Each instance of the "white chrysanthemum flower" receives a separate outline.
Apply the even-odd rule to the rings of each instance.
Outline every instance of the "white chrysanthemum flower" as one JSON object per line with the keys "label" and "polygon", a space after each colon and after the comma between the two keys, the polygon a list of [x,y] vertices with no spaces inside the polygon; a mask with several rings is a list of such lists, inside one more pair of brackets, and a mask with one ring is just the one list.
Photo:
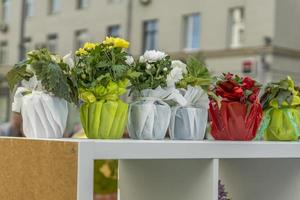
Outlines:
{"label": "white chrysanthemum flower", "polygon": [[167,85],[170,86],[171,86],[180,81],[183,77],[183,70],[180,68],[177,67],[173,68],[167,76]]}
{"label": "white chrysanthemum flower", "polygon": [[134,58],[131,56],[126,56],[126,60],[125,61],[127,65],[132,65],[134,62]]}
{"label": "white chrysanthemum flower", "polygon": [[146,61],[150,63],[153,63],[163,59],[167,56],[167,54],[163,52],[154,50],[149,50],[145,52],[143,56],[143,57],[145,60]]}
{"label": "white chrysanthemum flower", "polygon": [[63,57],[63,62],[67,64],[70,68],[73,68],[75,64],[74,65],[74,60],[72,58],[72,54],[70,53],[66,55]]}
{"label": "white chrysanthemum flower", "polygon": [[187,68],[186,64],[179,60],[176,60],[172,61],[171,67],[174,68],[178,68],[182,69],[182,71],[185,75],[187,72]]}
{"label": "white chrysanthemum flower", "polygon": [[146,69],[148,69],[148,70],[152,68],[152,66],[151,65],[147,63],[146,65]]}
{"label": "white chrysanthemum flower", "polygon": [[144,57],[145,56],[140,56],[139,61],[141,63],[145,63],[146,61]]}

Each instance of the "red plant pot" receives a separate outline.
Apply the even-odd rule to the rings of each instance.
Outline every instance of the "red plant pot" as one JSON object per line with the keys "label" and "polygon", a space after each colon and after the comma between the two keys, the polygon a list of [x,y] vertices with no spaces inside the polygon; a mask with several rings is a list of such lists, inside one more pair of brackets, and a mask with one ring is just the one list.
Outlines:
{"label": "red plant pot", "polygon": [[254,139],[262,119],[262,112],[263,114],[262,108],[260,104],[256,102],[249,105],[249,109],[247,112],[247,105],[239,102],[231,101],[221,101],[221,107],[219,108],[216,102],[212,101],[210,103],[209,113],[211,124],[211,135],[217,140],[229,140],[248,141]]}

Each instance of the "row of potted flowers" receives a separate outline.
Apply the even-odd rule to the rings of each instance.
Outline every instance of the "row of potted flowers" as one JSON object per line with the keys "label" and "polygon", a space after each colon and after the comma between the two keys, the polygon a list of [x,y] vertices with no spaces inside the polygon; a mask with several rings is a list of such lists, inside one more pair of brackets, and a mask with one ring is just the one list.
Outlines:
{"label": "row of potted flowers", "polygon": [[[147,51],[136,60],[126,52],[130,43],[120,38],[107,37],[102,43],[87,43],[75,53],[75,62],[70,54],[63,57],[52,54],[46,49],[32,51],[27,54],[27,59],[17,64],[7,75],[7,79],[12,90],[19,86],[16,90],[12,110],[21,113],[23,118],[23,132],[28,137],[38,137],[57,138],[62,137],[66,124],[68,112],[67,102],[78,104],[80,101],[80,117],[87,138],[102,139],[117,139],[122,138],[126,124],[131,138],[138,139],[164,139],[168,131],[171,139],[202,140],[204,137],[209,114],[211,129],[211,135],[218,140],[251,140],[255,138],[271,140],[298,140],[300,127],[300,95],[292,79],[288,77],[280,82],[268,84],[264,89],[263,96],[259,99],[261,85],[249,77],[241,77],[228,73],[217,78],[213,77],[203,63],[194,58],[188,58],[185,64],[178,60],[171,60],[169,56],[163,52],[153,50]],[[129,106],[119,98],[129,90],[134,100]]]}

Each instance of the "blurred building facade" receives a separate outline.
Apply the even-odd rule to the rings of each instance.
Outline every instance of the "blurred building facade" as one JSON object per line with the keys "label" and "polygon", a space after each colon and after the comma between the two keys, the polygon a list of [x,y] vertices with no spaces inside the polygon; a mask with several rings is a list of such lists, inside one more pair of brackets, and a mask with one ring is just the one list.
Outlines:
{"label": "blurred building facade", "polygon": [[[0,74],[5,74],[10,68],[15,63],[23,56],[20,47],[27,51],[37,48],[46,47],[56,53],[63,55],[78,48],[86,41],[96,42],[102,40],[106,35],[119,36],[130,40],[131,44],[129,51],[134,56],[142,54],[147,49],[159,49],[167,52],[174,58],[184,59],[189,55],[204,58],[208,66],[213,72],[218,73],[230,71],[236,73],[248,73],[263,82],[280,78],[288,74],[292,75],[296,80],[300,81],[300,29],[297,20],[300,16],[300,0],[183,0],[49,0],[0,0]],[[8,93],[4,85],[0,93],[0,114],[7,112],[8,106],[2,106],[7,103]]]}

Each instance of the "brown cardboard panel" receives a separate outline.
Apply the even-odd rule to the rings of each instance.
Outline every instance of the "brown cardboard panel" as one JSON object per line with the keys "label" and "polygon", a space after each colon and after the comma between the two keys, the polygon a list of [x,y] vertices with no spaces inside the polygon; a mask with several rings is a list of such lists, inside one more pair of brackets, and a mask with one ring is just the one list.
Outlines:
{"label": "brown cardboard panel", "polygon": [[78,143],[74,142],[52,141],[35,140],[15,138],[0,138],[0,200],[76,200],[77,190],[77,163]]}

